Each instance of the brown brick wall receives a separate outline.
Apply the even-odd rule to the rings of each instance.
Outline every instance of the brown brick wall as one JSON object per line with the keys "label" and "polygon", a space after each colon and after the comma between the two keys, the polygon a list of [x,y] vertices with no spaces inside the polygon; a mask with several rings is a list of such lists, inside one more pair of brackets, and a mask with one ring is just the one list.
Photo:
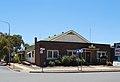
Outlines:
{"label": "brown brick wall", "polygon": [[[45,48],[45,50],[43,54],[42,55],[42,63],[41,63],[42,65],[45,60],[46,62],[47,50],[59,50],[59,54],[61,55],[65,55],[67,50],[74,50],[84,48],[89,48],[87,47],[91,45],[91,43],[85,43],[71,42],[60,42],[46,41],[40,41],[36,43],[35,48],[35,52],[36,50],[35,55],[36,55],[35,60],[36,65],[40,65],[41,60],[39,59],[41,59],[40,56],[40,48],[39,50],[40,47]],[[106,44],[96,44],[92,43],[95,47],[100,49],[100,51],[107,51],[108,58],[110,61],[110,55],[111,53],[110,48],[111,50],[110,45]],[[96,59],[96,51],[93,51],[92,54],[92,60],[94,64],[97,60]]]}

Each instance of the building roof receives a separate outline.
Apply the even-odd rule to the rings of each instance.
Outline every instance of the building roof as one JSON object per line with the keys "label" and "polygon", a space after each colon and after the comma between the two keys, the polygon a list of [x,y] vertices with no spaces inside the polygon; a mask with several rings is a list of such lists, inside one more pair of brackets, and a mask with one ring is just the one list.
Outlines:
{"label": "building roof", "polygon": [[29,51],[33,51],[35,49],[35,45],[32,45],[28,47],[26,51],[29,52]]}
{"label": "building roof", "polygon": [[51,36],[53,37],[49,37],[44,40],[48,41],[57,41],[70,42],[77,42],[86,43],[90,43],[90,41],[89,41],[85,38],[76,32],[72,30],[68,31],[64,33],[62,31],[62,34]]}

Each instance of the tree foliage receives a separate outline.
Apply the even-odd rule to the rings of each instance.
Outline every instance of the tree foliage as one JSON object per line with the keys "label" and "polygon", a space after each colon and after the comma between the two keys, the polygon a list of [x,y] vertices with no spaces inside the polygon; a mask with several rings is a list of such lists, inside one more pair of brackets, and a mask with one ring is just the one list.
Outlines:
{"label": "tree foliage", "polygon": [[0,39],[0,58],[4,57],[3,56],[3,55],[7,55],[9,52],[9,45],[10,45],[8,40],[3,36],[1,36]]}
{"label": "tree foliage", "polygon": [[20,63],[20,59],[18,54],[15,54],[13,58],[13,61],[16,63]]}
{"label": "tree foliage", "polygon": [[9,35],[5,33],[5,34],[1,32],[0,33],[0,59],[7,55],[7,58],[10,51],[11,53],[13,51],[13,47],[17,47],[15,48],[17,52],[18,49],[20,49],[22,43],[23,45],[24,43],[24,42],[21,35]]}
{"label": "tree foliage", "polygon": [[27,43],[24,44],[25,50],[29,48],[30,45]]}

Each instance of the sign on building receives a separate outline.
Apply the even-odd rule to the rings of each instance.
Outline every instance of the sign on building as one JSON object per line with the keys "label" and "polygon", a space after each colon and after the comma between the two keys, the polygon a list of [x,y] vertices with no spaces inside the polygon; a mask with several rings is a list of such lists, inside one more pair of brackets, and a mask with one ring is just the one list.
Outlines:
{"label": "sign on building", "polygon": [[120,66],[120,62],[116,61],[113,61],[113,66]]}
{"label": "sign on building", "polygon": [[120,56],[120,43],[116,43],[114,44],[115,48],[115,56]]}
{"label": "sign on building", "polygon": [[115,43],[114,46],[116,48],[120,48],[120,43]]}
{"label": "sign on building", "polygon": [[115,48],[115,56],[120,56],[120,48]]}

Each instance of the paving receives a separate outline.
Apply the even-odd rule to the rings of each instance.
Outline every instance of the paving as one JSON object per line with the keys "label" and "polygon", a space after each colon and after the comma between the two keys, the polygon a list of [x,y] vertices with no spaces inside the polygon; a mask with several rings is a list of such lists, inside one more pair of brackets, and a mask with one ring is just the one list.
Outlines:
{"label": "paving", "polygon": [[21,64],[15,63],[11,63],[11,66],[8,66],[9,68],[15,71],[23,72],[32,73],[44,73],[42,72],[47,73],[72,73],[87,72],[120,72],[120,66],[116,67],[118,66],[112,66],[100,65],[96,65],[84,66],[80,67],[82,66],[72,66],[66,67],[62,66],[48,67],[41,68],[41,67],[34,65],[29,66]]}

